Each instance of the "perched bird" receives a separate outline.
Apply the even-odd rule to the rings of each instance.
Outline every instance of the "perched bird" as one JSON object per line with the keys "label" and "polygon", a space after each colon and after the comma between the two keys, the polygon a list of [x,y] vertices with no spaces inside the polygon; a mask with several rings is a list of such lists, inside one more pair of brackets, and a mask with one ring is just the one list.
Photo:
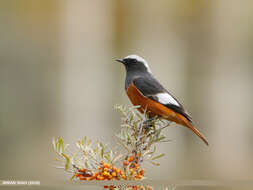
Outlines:
{"label": "perched bird", "polygon": [[142,57],[135,55],[130,55],[122,59],[117,59],[116,61],[123,63],[125,67],[126,71],[125,89],[127,94],[133,105],[138,105],[141,107],[137,109],[142,113],[146,112],[150,118],[158,116],[169,121],[171,121],[186,127],[193,131],[197,136],[203,140],[206,145],[208,145],[208,143],[204,136],[193,126],[192,119],[175,97],[172,96],[154,77],[146,61]]}

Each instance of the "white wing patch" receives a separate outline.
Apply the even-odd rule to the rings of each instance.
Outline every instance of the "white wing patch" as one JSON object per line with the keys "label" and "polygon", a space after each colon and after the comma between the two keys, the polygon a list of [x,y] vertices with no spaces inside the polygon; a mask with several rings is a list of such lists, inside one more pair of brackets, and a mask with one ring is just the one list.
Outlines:
{"label": "white wing patch", "polygon": [[178,102],[170,95],[167,93],[159,93],[155,96],[157,96],[159,102],[163,104],[173,104],[177,106],[180,106]]}

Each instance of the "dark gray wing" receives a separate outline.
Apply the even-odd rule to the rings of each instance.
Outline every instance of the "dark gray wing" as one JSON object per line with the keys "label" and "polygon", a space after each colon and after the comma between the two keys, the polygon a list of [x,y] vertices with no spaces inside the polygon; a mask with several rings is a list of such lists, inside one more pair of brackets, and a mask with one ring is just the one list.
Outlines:
{"label": "dark gray wing", "polygon": [[191,118],[184,109],[182,105],[178,102],[178,100],[169,93],[156,79],[150,76],[148,77],[140,77],[133,80],[134,85],[140,90],[143,95],[159,103],[160,103],[170,109],[186,117],[187,119],[188,120],[192,122],[192,120]]}

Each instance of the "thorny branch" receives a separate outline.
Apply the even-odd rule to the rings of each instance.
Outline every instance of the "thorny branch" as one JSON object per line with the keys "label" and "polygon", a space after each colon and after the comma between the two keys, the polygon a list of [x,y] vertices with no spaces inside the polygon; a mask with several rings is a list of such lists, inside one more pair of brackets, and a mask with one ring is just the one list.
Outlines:
{"label": "thorny branch", "polygon": [[[157,166],[161,165],[153,161],[164,156],[166,154],[156,154],[156,144],[163,142],[167,142],[166,137],[162,134],[162,130],[168,127],[170,123],[162,121],[159,117],[150,119],[146,114],[141,115],[137,110],[138,106],[131,107],[127,106],[116,105],[115,109],[121,113],[121,118],[122,120],[119,134],[115,135],[118,144],[126,150],[125,152],[119,152],[114,150],[114,147],[110,147],[98,141],[94,143],[86,137],[76,142],[77,151],[74,153],[68,153],[67,149],[68,145],[64,145],[64,140],[60,137],[53,140],[53,146],[56,153],[60,157],[66,171],[73,173],[73,177],[70,179],[89,180],[141,180],[144,176],[144,169],[141,168],[143,161],[148,161]],[[111,186],[107,187],[113,190],[120,187]],[[148,188],[140,186],[136,189],[149,189]],[[133,187],[127,187],[129,189],[133,189]]]}

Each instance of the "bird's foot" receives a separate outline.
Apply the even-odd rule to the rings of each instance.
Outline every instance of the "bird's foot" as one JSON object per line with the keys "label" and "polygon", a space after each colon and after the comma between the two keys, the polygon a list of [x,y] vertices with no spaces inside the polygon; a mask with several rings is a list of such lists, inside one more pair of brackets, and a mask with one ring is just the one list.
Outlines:
{"label": "bird's foot", "polygon": [[144,128],[148,128],[152,127],[154,118],[149,118],[144,121],[143,122],[143,128],[146,129]]}

